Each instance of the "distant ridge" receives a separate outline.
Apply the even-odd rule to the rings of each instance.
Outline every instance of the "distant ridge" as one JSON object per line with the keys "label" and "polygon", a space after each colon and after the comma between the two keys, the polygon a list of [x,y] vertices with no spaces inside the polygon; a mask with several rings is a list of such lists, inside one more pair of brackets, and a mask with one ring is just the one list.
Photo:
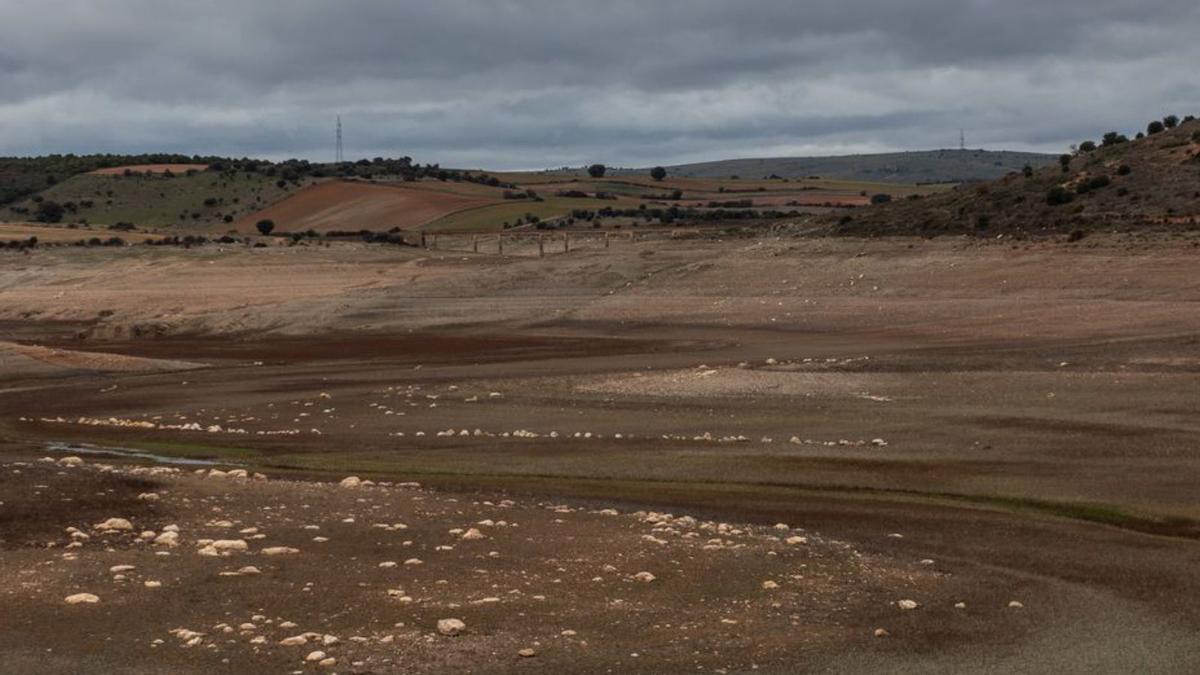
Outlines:
{"label": "distant ridge", "polygon": [[666,167],[670,176],[704,178],[728,178],[735,175],[747,179],[759,179],[773,175],[789,178],[816,176],[834,179],[891,183],[954,183],[997,179],[1013,171],[1021,171],[1027,163],[1035,168],[1053,164],[1058,160],[1056,155],[1023,152],[949,149],[941,150],[817,157],[748,158],[695,163]]}

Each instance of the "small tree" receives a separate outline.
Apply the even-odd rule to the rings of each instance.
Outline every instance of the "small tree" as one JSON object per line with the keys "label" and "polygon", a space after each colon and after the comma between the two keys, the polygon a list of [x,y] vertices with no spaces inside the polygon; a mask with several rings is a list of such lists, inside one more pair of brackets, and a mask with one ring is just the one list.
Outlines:
{"label": "small tree", "polygon": [[1024,177],[1028,178],[1032,178],[1035,174],[1033,167],[1029,164],[1025,164],[1022,170]]}
{"label": "small tree", "polygon": [[879,193],[871,196],[870,201],[873,204],[883,204],[891,202],[892,198],[891,195],[884,193]]}
{"label": "small tree", "polygon": [[1059,156],[1059,160],[1063,173],[1069,172],[1071,160],[1072,158],[1070,154],[1064,154]]}
{"label": "small tree", "polygon": [[650,174],[652,178],[656,181],[662,181],[666,177],[667,173],[664,167],[660,166],[656,166],[651,170]]}
{"label": "small tree", "polygon": [[606,172],[606,166],[602,164],[593,164],[587,168],[588,174],[593,178],[603,178]]}
{"label": "small tree", "polygon": [[1163,120],[1164,126],[1168,129],[1172,129],[1178,126],[1179,118],[1175,115],[1167,115]]}
{"label": "small tree", "polygon": [[262,236],[269,236],[275,227],[275,223],[269,219],[264,219],[256,222],[256,227]]}
{"label": "small tree", "polygon": [[1163,122],[1157,120],[1150,123],[1147,128],[1147,135],[1155,135],[1161,133],[1165,130],[1165,126]]}
{"label": "small tree", "polygon": [[1096,150],[1097,146],[1094,142],[1089,140],[1081,143],[1078,148],[1080,153],[1090,153]]}
{"label": "small tree", "polygon": [[38,222],[55,223],[61,221],[65,211],[64,207],[58,203],[50,200],[42,200],[38,205],[35,211],[35,217]]}
{"label": "small tree", "polygon": [[1106,147],[1123,143],[1128,142],[1128,138],[1117,132],[1113,131],[1105,134],[1102,139],[1102,145]]}

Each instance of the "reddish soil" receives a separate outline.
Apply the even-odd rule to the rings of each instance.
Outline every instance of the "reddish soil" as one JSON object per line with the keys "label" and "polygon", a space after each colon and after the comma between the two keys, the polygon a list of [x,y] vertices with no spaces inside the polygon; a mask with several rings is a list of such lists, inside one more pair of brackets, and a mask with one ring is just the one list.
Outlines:
{"label": "reddish soil", "polygon": [[498,199],[431,190],[427,187],[409,187],[402,184],[375,184],[363,182],[329,181],[306,187],[291,196],[260,211],[236,221],[238,231],[252,233],[258,220],[269,219],[275,222],[277,229],[284,231],[305,231],[310,229],[320,232],[340,230],[355,231],[364,229],[382,231],[394,228],[413,229],[458,211],[499,203]]}

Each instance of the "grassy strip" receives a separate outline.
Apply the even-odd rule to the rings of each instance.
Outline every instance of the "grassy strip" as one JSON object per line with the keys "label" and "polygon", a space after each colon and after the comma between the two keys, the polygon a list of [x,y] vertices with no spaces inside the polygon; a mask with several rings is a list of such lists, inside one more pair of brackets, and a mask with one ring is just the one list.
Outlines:
{"label": "grassy strip", "polygon": [[1030,513],[1110,526],[1149,534],[1200,539],[1200,521],[1181,517],[1162,517],[1136,513],[1108,504],[1051,501],[1031,498],[838,485],[765,482],[732,482],[659,479],[625,479],[591,478],[557,474],[499,474],[411,467],[391,458],[376,456],[357,456],[352,453],[278,453],[238,447],[156,441],[128,441],[119,445],[158,454],[195,459],[223,460],[299,476],[318,477],[354,474],[379,478],[414,477],[445,487],[519,489],[592,498],[654,501],[669,490],[698,503],[711,503],[716,496],[734,496],[768,505],[775,500],[784,505],[803,495],[969,507],[1014,513]]}

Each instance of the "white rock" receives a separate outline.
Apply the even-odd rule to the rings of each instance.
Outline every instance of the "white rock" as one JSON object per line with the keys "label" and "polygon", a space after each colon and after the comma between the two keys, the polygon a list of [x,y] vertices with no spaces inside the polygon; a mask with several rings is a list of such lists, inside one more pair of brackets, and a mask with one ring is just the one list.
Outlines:
{"label": "white rock", "polygon": [[296,554],[300,553],[299,549],[283,546],[277,546],[275,547],[269,547],[262,550],[261,554],[270,556]]}
{"label": "white rock", "polygon": [[85,461],[81,458],[76,456],[69,456],[59,459],[57,463],[61,466],[68,467],[75,467],[83,465]]}
{"label": "white rock", "polygon": [[327,656],[325,652],[320,650],[316,650],[311,652],[305,657],[305,661],[310,662],[316,662],[324,660]]}
{"label": "white rock", "polygon": [[896,603],[899,608],[903,610],[913,610],[919,608],[919,603],[913,600],[909,599],[902,599]]}
{"label": "white rock", "polygon": [[456,636],[462,633],[466,628],[466,624],[461,620],[454,618],[449,618],[445,619],[440,619],[437,623],[437,628],[439,633],[446,636]]}
{"label": "white rock", "polygon": [[647,571],[643,571],[635,574],[633,577],[635,580],[644,583],[649,583],[655,581],[656,579],[655,575]]}
{"label": "white rock", "polygon": [[475,528],[471,528],[461,535],[462,540],[480,540],[485,538],[485,536],[479,529]]}
{"label": "white rock", "polygon": [[65,597],[65,602],[70,605],[81,604],[94,604],[100,601],[99,597],[93,594],[87,593],[79,593]]}
{"label": "white rock", "polygon": [[212,542],[210,546],[219,552],[223,552],[244,551],[248,550],[248,545],[245,540],[240,539],[236,540],[217,540]]}
{"label": "white rock", "polygon": [[339,486],[345,488],[359,488],[362,484],[362,480],[356,476],[349,476],[340,481]]}
{"label": "white rock", "polygon": [[133,529],[133,527],[129,520],[121,518],[110,518],[94,526],[95,529],[107,531],[112,531],[119,530],[128,531]]}
{"label": "white rock", "polygon": [[173,547],[178,545],[179,536],[177,531],[164,531],[155,538],[153,544],[159,546],[166,546]]}

